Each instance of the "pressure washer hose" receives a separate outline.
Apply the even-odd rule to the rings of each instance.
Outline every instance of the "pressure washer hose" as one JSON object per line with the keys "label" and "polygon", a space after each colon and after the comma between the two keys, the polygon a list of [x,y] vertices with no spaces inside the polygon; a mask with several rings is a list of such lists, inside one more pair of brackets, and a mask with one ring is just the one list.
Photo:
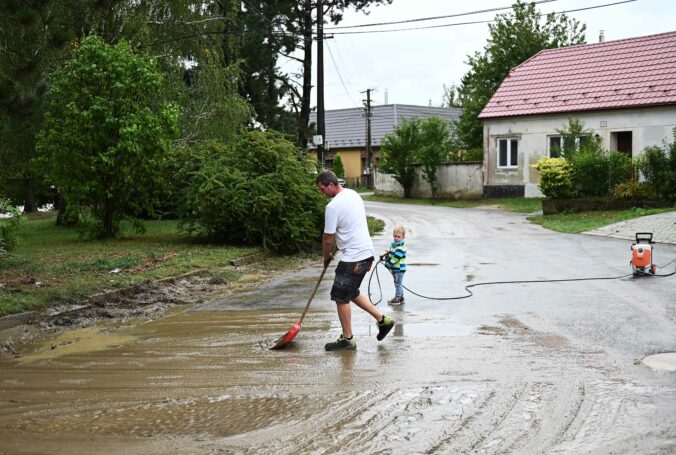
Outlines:
{"label": "pressure washer hose", "polygon": [[[653,274],[641,271],[636,271],[636,273],[632,273],[619,276],[609,277],[570,278],[564,279],[528,280],[497,281],[470,284],[463,287],[468,294],[466,295],[450,297],[435,297],[427,296],[417,293],[402,285],[408,292],[419,297],[430,300],[458,300],[471,297],[473,294],[470,288],[487,285],[512,284],[535,283],[567,282],[576,281],[609,280],[621,279],[635,275],[639,275],[659,277],[667,277],[676,274],[676,266],[674,272],[666,274]],[[368,285],[368,296],[374,305],[378,305],[382,300],[382,288],[377,270],[380,265],[384,262],[379,260],[370,275]],[[375,303],[371,298],[371,283],[374,273],[377,279],[380,295],[380,299]],[[675,262],[676,258],[663,266],[657,266],[662,269]]]}

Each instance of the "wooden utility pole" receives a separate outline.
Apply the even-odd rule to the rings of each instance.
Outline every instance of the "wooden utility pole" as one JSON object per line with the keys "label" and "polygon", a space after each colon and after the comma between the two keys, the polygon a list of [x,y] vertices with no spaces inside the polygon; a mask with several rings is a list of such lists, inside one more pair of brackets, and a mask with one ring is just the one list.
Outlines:
{"label": "wooden utility pole", "polygon": [[317,154],[318,166],[320,169],[324,168],[324,150],[325,138],[325,119],[324,96],[324,79],[323,56],[323,4],[322,0],[317,0],[317,133],[321,138],[320,142],[317,146]]}
{"label": "wooden utility pole", "polygon": [[366,119],[366,166],[365,172],[367,177],[366,187],[372,190],[374,183],[374,168],[373,155],[371,145],[371,119],[372,115],[371,110],[371,92],[375,89],[368,89],[365,91],[366,95],[365,105]]}

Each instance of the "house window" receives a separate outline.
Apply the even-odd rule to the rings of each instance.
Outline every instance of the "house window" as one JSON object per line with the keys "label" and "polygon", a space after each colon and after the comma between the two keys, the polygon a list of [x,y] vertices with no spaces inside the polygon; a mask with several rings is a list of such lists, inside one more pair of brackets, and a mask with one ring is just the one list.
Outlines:
{"label": "house window", "polygon": [[562,150],[563,138],[560,136],[549,136],[548,145],[549,158],[560,158],[562,155]]}
{"label": "house window", "polygon": [[498,139],[498,168],[513,168],[517,167],[518,145],[518,139]]}
{"label": "house window", "polygon": [[[548,153],[550,158],[561,158],[565,156],[566,145],[565,138],[559,135],[548,136]],[[575,138],[575,151],[579,151],[581,147],[583,147],[591,142],[591,135],[583,135]]]}

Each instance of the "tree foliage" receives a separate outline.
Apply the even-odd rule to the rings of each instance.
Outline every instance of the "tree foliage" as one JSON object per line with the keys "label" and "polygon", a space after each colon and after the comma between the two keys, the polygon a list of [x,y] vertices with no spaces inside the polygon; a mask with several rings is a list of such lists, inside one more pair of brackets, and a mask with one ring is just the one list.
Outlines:
{"label": "tree foliage", "polygon": [[672,142],[668,142],[665,138],[660,144],[647,148],[639,157],[637,161],[637,166],[641,174],[650,185],[654,187],[659,198],[666,201],[676,201],[676,127],[673,131]]}
{"label": "tree foliage", "polygon": [[380,172],[392,174],[395,179],[400,183],[404,190],[404,197],[410,197],[412,188],[415,178],[415,170],[414,165],[416,161],[415,151],[420,147],[420,126],[421,120],[417,118],[413,118],[401,122],[394,131],[386,134],[381,143],[381,156],[378,166]]}
{"label": "tree foliage", "polygon": [[586,27],[574,19],[570,19],[565,15],[548,14],[544,19],[533,3],[524,3],[519,0],[513,5],[513,13],[497,15],[495,23],[489,25],[490,37],[482,53],[478,52],[468,57],[467,63],[471,68],[462,78],[458,97],[463,110],[458,120],[458,135],[466,148],[482,147],[483,126],[477,117],[485,105],[512,68],[517,66],[541,50],[584,43],[584,32]]}
{"label": "tree foliage", "polygon": [[74,57],[53,75],[44,129],[40,135],[38,148],[43,157],[43,167],[64,196],[71,209],[80,211],[87,209],[96,236],[103,238],[116,236],[122,219],[132,219],[153,209],[161,183],[160,174],[165,154],[177,132],[177,109],[162,101],[163,79],[153,61],[131,51],[125,41],[113,46],[107,45],[98,37],[92,36],[83,40],[75,50]]}
{"label": "tree foliage", "polygon": [[342,159],[340,155],[336,155],[333,161],[333,171],[336,175],[336,176],[340,178],[344,178],[345,176],[345,171]]}
{"label": "tree foliage", "polygon": [[418,162],[423,165],[422,170],[423,178],[427,181],[430,186],[433,198],[435,198],[438,191],[438,185],[437,170],[439,165],[448,161],[448,157],[451,140],[451,135],[448,122],[437,116],[432,116],[420,121],[419,128],[419,133],[420,137],[418,141],[419,147],[414,152]]}
{"label": "tree foliage", "polygon": [[309,164],[307,156],[299,151],[292,143],[271,132],[247,132],[234,144],[204,143],[194,146],[191,153],[198,158],[199,166],[183,172],[189,183],[184,195],[183,210],[190,230],[203,233],[213,240],[236,244],[261,245],[268,250],[279,253],[292,253],[312,247],[320,240],[325,200],[317,190],[314,181],[314,175],[308,172]]}
{"label": "tree foliage", "polygon": [[403,121],[394,131],[386,135],[381,146],[382,150],[381,157],[378,167],[381,172],[393,174],[394,178],[401,184],[404,189],[405,197],[409,197],[415,177],[415,164],[421,164],[423,178],[430,185],[433,197],[437,197],[438,187],[437,169],[439,165],[448,161],[452,140],[452,128],[448,122],[437,116],[432,116],[424,119],[414,118]]}
{"label": "tree foliage", "polygon": [[0,197],[0,226],[0,259],[5,255],[16,245],[17,241],[16,233],[20,227],[25,221],[25,217],[19,209],[11,204],[11,202],[7,199]]}

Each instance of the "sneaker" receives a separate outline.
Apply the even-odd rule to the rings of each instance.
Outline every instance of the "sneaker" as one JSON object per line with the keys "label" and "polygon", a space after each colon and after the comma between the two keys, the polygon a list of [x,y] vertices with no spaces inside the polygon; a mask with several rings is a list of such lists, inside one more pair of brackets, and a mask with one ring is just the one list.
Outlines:
{"label": "sneaker", "polygon": [[349,340],[347,339],[341,334],[339,338],[334,342],[328,343],[324,346],[326,351],[349,350],[356,350],[357,343],[354,337]]}
{"label": "sneaker", "polygon": [[388,304],[395,305],[399,305],[404,303],[404,299],[405,298],[396,296],[390,300],[388,300]]}
{"label": "sneaker", "polygon": [[377,322],[378,330],[377,340],[380,341],[384,339],[385,337],[394,326],[395,320],[385,315],[383,321]]}

